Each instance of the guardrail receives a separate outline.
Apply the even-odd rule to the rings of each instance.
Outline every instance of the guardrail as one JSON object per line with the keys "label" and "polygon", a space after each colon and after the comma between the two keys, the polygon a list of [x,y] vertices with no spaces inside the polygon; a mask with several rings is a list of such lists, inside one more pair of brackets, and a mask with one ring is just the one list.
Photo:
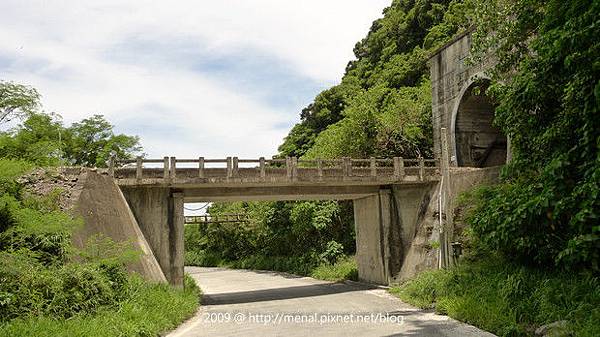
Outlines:
{"label": "guardrail", "polygon": [[288,157],[284,159],[241,159],[237,157],[229,157],[222,159],[210,159],[202,157],[195,159],[182,159],[174,157],[165,157],[161,159],[148,159],[139,157],[133,160],[127,160],[115,162],[112,158],[109,162],[109,174],[118,179],[134,179],[140,181],[146,179],[159,179],[172,181],[180,179],[193,179],[206,182],[234,181],[238,180],[247,181],[305,181],[346,180],[377,179],[402,181],[411,176],[410,180],[423,181],[429,176],[439,176],[439,166],[437,160],[420,158],[408,159],[397,157],[386,159],[375,158],[361,159],[346,158],[334,159],[317,159],[311,160]]}
{"label": "guardrail", "polygon": [[250,217],[246,214],[217,214],[213,215],[207,214],[206,215],[188,216],[184,216],[185,224],[198,224],[221,223],[247,223],[250,221]]}

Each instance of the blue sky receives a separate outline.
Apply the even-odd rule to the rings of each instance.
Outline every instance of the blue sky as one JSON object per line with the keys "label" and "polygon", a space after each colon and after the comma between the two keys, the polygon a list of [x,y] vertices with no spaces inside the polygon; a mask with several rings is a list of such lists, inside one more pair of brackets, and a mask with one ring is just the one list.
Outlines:
{"label": "blue sky", "polygon": [[122,132],[139,135],[148,156],[211,157],[239,156],[244,157],[272,156],[291,126],[298,121],[300,109],[310,103],[318,92],[338,82],[348,61],[352,58],[353,45],[366,34],[373,20],[377,19],[391,0],[322,0],[284,1],[280,0],[162,1],[95,0],[91,1],[50,1],[2,0],[0,8],[0,78],[34,86],[42,93],[45,111],[59,112],[67,123],[98,113],[104,114]]}

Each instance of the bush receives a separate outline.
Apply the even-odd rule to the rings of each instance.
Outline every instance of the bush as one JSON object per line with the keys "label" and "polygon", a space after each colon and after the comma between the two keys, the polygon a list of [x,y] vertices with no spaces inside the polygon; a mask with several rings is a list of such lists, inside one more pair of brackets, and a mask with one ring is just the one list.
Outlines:
{"label": "bush", "polygon": [[[599,271],[600,255],[600,237],[592,219],[600,205],[592,206],[600,200],[588,199],[591,203],[587,206],[568,205],[564,200],[560,201],[567,192],[563,187],[563,182],[549,183],[550,178],[540,178],[522,177],[499,185],[480,189],[473,200],[477,204],[467,219],[477,239],[487,248],[498,252],[521,263],[540,266],[558,266],[565,269],[590,268]],[[587,214],[581,217],[576,214]],[[577,223],[581,220],[586,223]]]}
{"label": "bush", "polygon": [[520,262],[538,265],[556,265],[563,269],[590,269],[600,271],[600,138],[600,94],[598,57],[600,53],[598,15],[600,11],[600,2],[588,0],[510,1],[474,0],[478,12],[477,32],[473,33],[475,49],[481,54],[492,52],[498,62],[493,72],[494,82],[490,89],[498,104],[495,113],[495,122],[510,139],[513,158],[505,173],[505,183],[484,193],[472,222],[475,232],[493,249],[499,250],[507,257],[516,256]]}
{"label": "bush", "polygon": [[311,271],[310,276],[314,278],[323,280],[332,281],[336,281],[351,280],[358,281],[358,273],[357,264],[355,258],[352,256],[350,257],[339,258],[334,264],[328,263],[323,263]]}
{"label": "bush", "polygon": [[8,159],[0,158],[0,195],[5,194],[16,196],[20,194],[21,188],[20,184],[16,180],[25,173],[33,168],[33,165],[24,161],[18,160],[12,160]]}
{"label": "bush", "polygon": [[1,227],[5,230],[0,231],[0,251],[18,251],[24,248],[35,253],[39,261],[45,264],[62,264],[66,262],[72,253],[71,240],[71,231],[80,223],[67,214],[59,211],[45,212],[23,207],[19,202],[6,194],[0,198],[0,212],[4,221]]}
{"label": "bush", "polygon": [[216,254],[200,250],[201,251],[189,250],[185,250],[185,265],[190,266],[215,267],[220,265],[224,263],[220,256]]}
{"label": "bush", "polygon": [[125,272],[123,266],[102,266],[90,264],[69,264],[58,267],[46,267],[40,263],[33,257],[34,253],[23,250],[15,254],[0,252],[0,259],[0,299],[0,316],[2,320],[9,320],[14,318],[41,315],[62,318],[68,318],[78,314],[87,314],[94,313],[103,308],[116,305],[123,295],[119,292],[126,287],[127,280],[124,276]]}

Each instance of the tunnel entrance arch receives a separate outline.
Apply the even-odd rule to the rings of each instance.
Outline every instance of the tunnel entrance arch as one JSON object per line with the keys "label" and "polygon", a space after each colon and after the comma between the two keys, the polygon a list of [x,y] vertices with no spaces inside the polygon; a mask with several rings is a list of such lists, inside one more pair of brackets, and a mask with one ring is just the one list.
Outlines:
{"label": "tunnel entrance arch", "polygon": [[474,77],[464,86],[459,95],[452,114],[451,132],[454,160],[458,167],[491,167],[505,164],[507,156],[507,137],[493,123],[496,104],[492,98],[486,93],[491,81],[481,75]]}
{"label": "tunnel entrance arch", "polygon": [[487,73],[495,65],[497,60],[490,54],[474,62],[470,59],[472,29],[469,29],[434,51],[428,61],[430,69],[432,96],[432,118],[434,142],[434,154],[436,158],[442,160],[442,129],[448,130],[448,166],[477,167],[488,167],[502,165],[510,160],[510,140],[497,129],[493,124],[495,105],[492,99],[485,94],[490,82]]}

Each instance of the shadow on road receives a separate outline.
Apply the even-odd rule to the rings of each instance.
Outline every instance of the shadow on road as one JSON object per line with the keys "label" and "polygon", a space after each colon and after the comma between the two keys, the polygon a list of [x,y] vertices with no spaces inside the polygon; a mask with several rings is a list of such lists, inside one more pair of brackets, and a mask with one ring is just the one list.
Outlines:
{"label": "shadow on road", "polygon": [[335,284],[324,284],[265,289],[259,290],[223,293],[219,294],[207,294],[202,297],[202,301],[203,305],[218,305],[235,304],[279,300],[320,296],[358,291],[372,289],[372,287],[366,285],[362,286],[357,285],[353,286],[339,283]]}

